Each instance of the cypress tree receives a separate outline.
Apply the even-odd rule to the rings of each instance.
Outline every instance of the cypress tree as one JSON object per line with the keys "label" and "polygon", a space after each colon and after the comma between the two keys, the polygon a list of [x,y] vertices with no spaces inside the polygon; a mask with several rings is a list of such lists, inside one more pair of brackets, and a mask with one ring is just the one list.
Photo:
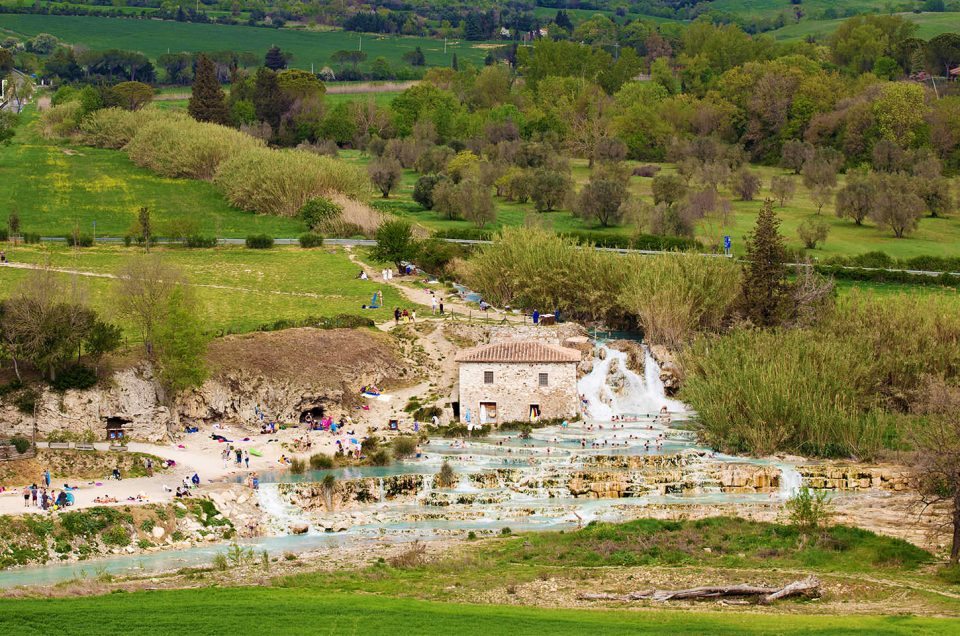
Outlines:
{"label": "cypress tree", "polygon": [[223,90],[217,78],[214,64],[206,55],[200,54],[197,59],[194,81],[192,87],[192,93],[188,106],[188,112],[195,120],[223,124],[228,123],[228,111]]}
{"label": "cypress tree", "polygon": [[786,269],[785,265],[787,254],[783,237],[779,232],[780,222],[773,209],[773,201],[768,199],[764,204],[758,216],[754,230],[747,240],[747,261],[744,265],[742,281],[741,310],[743,316],[757,326],[768,327],[779,325],[788,315],[790,298],[788,286],[786,282]]}
{"label": "cypress tree", "polygon": [[278,46],[274,45],[266,52],[264,66],[274,71],[285,69],[287,65],[286,59],[281,50]]}
{"label": "cypress tree", "polygon": [[453,53],[451,66],[453,70],[459,70],[458,58],[456,53]]}

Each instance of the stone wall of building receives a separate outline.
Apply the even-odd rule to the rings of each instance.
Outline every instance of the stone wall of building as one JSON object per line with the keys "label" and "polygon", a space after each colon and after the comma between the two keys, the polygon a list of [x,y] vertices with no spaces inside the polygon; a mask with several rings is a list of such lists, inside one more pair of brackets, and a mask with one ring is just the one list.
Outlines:
{"label": "stone wall of building", "polygon": [[[459,375],[460,418],[463,422],[467,408],[470,412],[473,424],[479,423],[481,402],[495,402],[497,406],[497,423],[529,420],[530,404],[539,404],[542,418],[549,419],[575,417],[578,411],[576,364],[572,363],[460,363]],[[484,374],[487,370],[494,373],[494,384],[484,384]],[[548,373],[548,386],[540,387],[539,382],[539,373]]]}

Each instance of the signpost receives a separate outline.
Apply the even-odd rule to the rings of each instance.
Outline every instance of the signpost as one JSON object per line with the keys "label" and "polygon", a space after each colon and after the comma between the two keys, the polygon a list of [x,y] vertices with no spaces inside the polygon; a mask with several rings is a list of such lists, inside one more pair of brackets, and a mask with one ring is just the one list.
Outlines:
{"label": "signpost", "polygon": [[724,251],[725,255],[730,255],[732,243],[730,235],[726,235],[722,238],[724,238]]}

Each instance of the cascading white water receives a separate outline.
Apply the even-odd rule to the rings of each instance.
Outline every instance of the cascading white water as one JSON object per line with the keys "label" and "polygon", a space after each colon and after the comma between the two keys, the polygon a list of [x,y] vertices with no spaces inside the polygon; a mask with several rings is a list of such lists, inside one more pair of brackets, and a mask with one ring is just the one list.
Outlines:
{"label": "cascading white water", "polygon": [[602,345],[597,349],[604,352],[603,360],[597,355],[592,371],[578,382],[578,390],[587,400],[587,415],[592,420],[608,421],[613,415],[634,414],[657,414],[664,405],[671,413],[686,412],[686,407],[683,403],[666,397],[664,384],[660,379],[660,368],[647,347],[644,347],[644,375],[640,376],[627,367],[627,353]]}
{"label": "cascading white water", "polygon": [[793,465],[781,464],[778,466],[781,472],[780,477],[780,489],[779,494],[781,499],[786,500],[796,495],[802,486],[802,476]]}
{"label": "cascading white water", "polygon": [[313,533],[313,526],[303,515],[303,511],[296,506],[285,501],[279,492],[279,484],[274,483],[261,484],[256,492],[261,510],[269,516],[274,527],[284,533],[289,532],[290,527],[303,524],[310,524],[310,532]]}

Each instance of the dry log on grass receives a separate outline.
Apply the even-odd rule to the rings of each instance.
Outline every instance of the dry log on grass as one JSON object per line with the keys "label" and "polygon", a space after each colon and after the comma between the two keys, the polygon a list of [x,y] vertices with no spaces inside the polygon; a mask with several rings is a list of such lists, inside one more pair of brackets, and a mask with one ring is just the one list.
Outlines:
{"label": "dry log on grass", "polygon": [[659,601],[707,599],[723,597],[757,597],[760,604],[768,604],[781,599],[802,595],[811,597],[820,591],[820,581],[812,576],[805,579],[796,581],[780,588],[755,586],[743,584],[728,586],[706,586],[682,590],[651,590],[635,592],[620,595],[614,594],[591,594],[585,593],[578,596],[579,600],[601,600],[624,601],[649,600]]}

